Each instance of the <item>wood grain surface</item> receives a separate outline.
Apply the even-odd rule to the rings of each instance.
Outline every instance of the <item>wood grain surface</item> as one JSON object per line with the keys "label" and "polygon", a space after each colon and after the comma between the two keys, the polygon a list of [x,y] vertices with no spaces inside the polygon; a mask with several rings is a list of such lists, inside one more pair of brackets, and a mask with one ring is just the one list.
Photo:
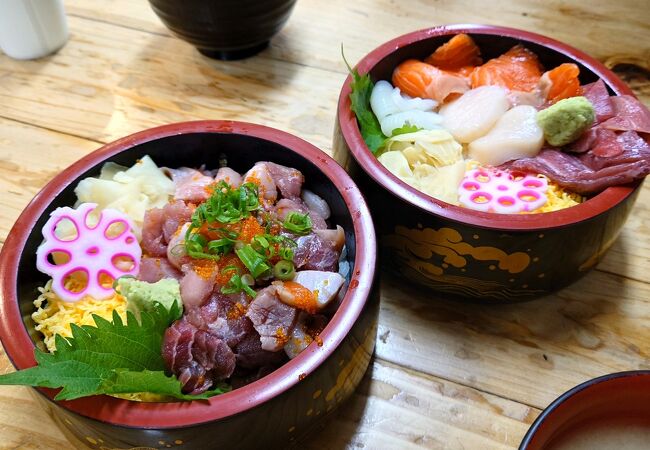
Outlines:
{"label": "wood grain surface", "polygon": [[[650,106],[650,8],[647,0],[598,1],[494,1],[487,3],[474,0],[300,0],[287,25],[262,54],[248,60],[224,63],[207,59],[187,44],[171,36],[143,0],[66,0],[71,38],[59,53],[36,61],[16,61],[0,54],[0,245],[23,208],[47,181],[69,164],[108,141],[148,127],[176,121],[225,118],[258,122],[294,133],[330,153],[337,96],[346,74],[339,52],[341,43],[351,63],[384,41],[413,30],[446,23],[487,23],[522,28],[556,38],[587,52],[614,68]],[[650,187],[645,186],[621,235],[599,266],[577,283],[555,295],[524,304],[505,306],[465,305],[431,297],[388,277],[382,281],[382,298],[376,358],[356,394],[324,428],[301,446],[311,449],[367,448],[444,449],[515,449],[539,411],[568,388],[597,375],[624,370],[650,368]],[[36,404],[29,389],[20,387],[0,388],[0,449],[65,449],[73,446]],[[0,374],[13,369],[4,353],[0,353]]]}

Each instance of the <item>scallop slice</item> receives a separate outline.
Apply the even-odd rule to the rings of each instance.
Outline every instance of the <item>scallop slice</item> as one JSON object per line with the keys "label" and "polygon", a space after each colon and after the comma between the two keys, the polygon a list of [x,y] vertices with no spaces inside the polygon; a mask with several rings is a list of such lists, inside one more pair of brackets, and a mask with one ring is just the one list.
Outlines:
{"label": "scallop slice", "polygon": [[442,126],[453,135],[456,140],[462,143],[469,143],[486,134],[506,111],[510,108],[507,91],[503,88],[498,86],[483,86],[468,91],[456,100],[445,105],[439,110],[443,118]]}
{"label": "scallop slice", "polygon": [[469,157],[478,161],[482,164],[496,166],[513,159],[518,159],[526,157],[533,157],[538,154],[544,144],[544,135],[536,120],[537,111],[533,106],[521,105],[510,110],[503,115],[488,134],[470,143],[468,149]]}

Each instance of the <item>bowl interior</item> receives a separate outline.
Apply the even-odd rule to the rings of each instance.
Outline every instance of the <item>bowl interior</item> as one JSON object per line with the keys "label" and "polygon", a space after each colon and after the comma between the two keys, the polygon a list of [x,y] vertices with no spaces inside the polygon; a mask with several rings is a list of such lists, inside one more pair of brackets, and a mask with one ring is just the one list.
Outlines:
{"label": "bowl interior", "polygon": [[[583,85],[602,78],[612,95],[632,94],[631,90],[609,70],[600,63],[587,55],[566,45],[543,36],[508,28],[478,25],[454,25],[415,32],[401,36],[382,45],[365,56],[356,66],[360,73],[369,73],[372,81],[391,80],[393,69],[402,62],[411,58],[422,60],[457,33],[467,33],[473,38],[481,50],[484,61],[502,54],[517,44],[521,44],[536,54],[544,67],[549,69],[564,63],[576,63],[580,69],[580,80]],[[342,133],[355,159],[370,177],[399,198],[426,212],[453,220],[485,228],[519,230],[539,230],[564,226],[585,220],[600,214],[626,199],[640,185],[641,180],[630,185],[611,187],[576,206],[549,213],[529,214],[499,214],[470,210],[438,200],[419,191],[402,181],[381,165],[367,147],[362,139],[355,116],[350,109],[349,95],[351,78],[349,76],[343,87],[339,101],[339,121]]]}
{"label": "bowl interior", "polygon": [[[242,173],[259,161],[271,161],[298,169],[305,175],[305,186],[326,200],[331,208],[330,223],[341,225],[345,231],[347,253],[354,289],[347,289],[342,303],[321,334],[323,345],[310,346],[299,355],[260,380],[213,398],[208,402],[192,402],[177,408],[167,408],[168,404],[131,402],[104,396],[102,403],[90,397],[63,403],[68,409],[95,419],[128,426],[160,427],[189,425],[224,418],[254,407],[284,392],[299,381],[299,375],[307,376],[329,357],[344,339],[363,310],[373,285],[375,262],[374,230],[367,207],[354,183],[332,159],[308,143],[285,133],[262,126],[237,122],[204,121],[170,125],[138,133],[110,144],[80,160],[57,177],[39,193],[18,220],[3,249],[1,277],[3,297],[0,329],[7,354],[20,369],[34,364],[31,346],[40,340],[30,316],[34,309],[33,302],[38,296],[37,288],[44,285],[48,277],[36,270],[35,252],[42,240],[41,230],[54,208],[73,205],[76,199],[74,188],[82,178],[98,175],[103,164],[109,161],[130,167],[139,158],[148,155],[160,166],[218,168],[221,162]],[[42,389],[51,399],[57,391]],[[19,304],[21,320],[16,309],[14,296]],[[22,323],[27,334],[18,329]]]}
{"label": "bowl interior", "polygon": [[73,205],[76,200],[74,189],[81,179],[92,176],[98,176],[102,165],[109,161],[126,166],[132,166],[138,158],[149,155],[159,167],[175,168],[184,166],[197,168],[204,165],[206,169],[215,169],[220,167],[220,161],[242,174],[261,159],[296,168],[304,174],[306,182],[304,186],[324,198],[330,206],[332,214],[331,222],[342,226],[346,233],[346,246],[348,250],[348,261],[354,266],[356,250],[351,215],[341,195],[335,186],[312,161],[275,142],[264,141],[251,136],[223,133],[194,133],[169,136],[137,145],[127,149],[88,170],[73,181],[55,197],[37,221],[28,238],[20,258],[17,284],[19,305],[28,332],[33,336],[39,336],[34,331],[30,315],[34,310],[33,302],[38,295],[37,288],[45,284],[48,277],[36,269],[36,251],[43,238],[40,231],[48,219],[51,212],[59,207]]}
{"label": "bowl interior", "polygon": [[644,429],[650,434],[650,371],[634,371],[614,374],[594,379],[580,385],[564,394],[551,404],[537,419],[523,440],[520,450],[539,450],[551,448],[580,433],[592,433],[608,429],[606,428],[632,426]]}

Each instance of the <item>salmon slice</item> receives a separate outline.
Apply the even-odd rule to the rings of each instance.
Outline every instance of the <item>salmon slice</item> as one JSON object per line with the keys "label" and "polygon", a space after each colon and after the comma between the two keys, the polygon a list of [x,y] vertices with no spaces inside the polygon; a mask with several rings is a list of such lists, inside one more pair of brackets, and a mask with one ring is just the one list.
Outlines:
{"label": "salmon slice", "polygon": [[468,76],[472,72],[473,68],[482,64],[482,60],[480,56],[480,50],[473,40],[469,35],[463,33],[454,36],[446,43],[436,49],[436,51],[423,61],[443,70],[461,73],[464,76]]}
{"label": "salmon slice", "polygon": [[542,75],[542,83],[548,82],[550,86],[546,96],[547,100],[552,104],[560,100],[581,95],[582,91],[579,79],[579,69],[577,65],[572,63],[565,63],[547,72]]}
{"label": "salmon slice", "polygon": [[469,90],[469,84],[466,78],[458,75],[441,70],[429,64],[413,59],[402,62],[394,71],[392,78],[393,85],[397,87],[404,93],[412,97],[428,98],[433,99],[441,103],[451,94],[461,94]]}
{"label": "salmon slice", "polygon": [[470,76],[472,88],[487,85],[496,85],[504,87],[512,91],[519,91],[530,92],[537,86],[542,74],[542,67],[534,53],[520,45],[516,45],[507,52],[500,56],[492,59],[475,69]]}

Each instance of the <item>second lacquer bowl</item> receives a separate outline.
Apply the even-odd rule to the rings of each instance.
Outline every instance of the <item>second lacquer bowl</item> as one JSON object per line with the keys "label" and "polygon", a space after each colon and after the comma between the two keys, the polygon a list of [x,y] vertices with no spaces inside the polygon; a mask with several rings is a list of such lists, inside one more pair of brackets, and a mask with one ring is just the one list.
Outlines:
{"label": "second lacquer bowl", "polygon": [[[555,212],[538,214],[498,214],[467,209],[440,201],[413,188],[389,172],[370,151],[362,138],[356,118],[350,107],[351,77],[347,77],[341,91],[333,145],[335,159],[354,175],[366,194],[377,225],[378,239],[383,268],[413,283],[429,288],[444,296],[483,302],[511,302],[532,299],[553,292],[574,282],[597,264],[618,235],[636,199],[640,182],[629,185],[612,187],[576,206]],[[394,68],[403,61],[412,58],[423,59],[456,34],[467,33],[473,38],[486,60],[500,55],[517,44],[522,44],[536,54],[544,67],[551,68],[563,63],[576,63],[580,69],[580,82],[584,84],[602,79],[613,95],[632,94],[631,90],[609,70],[600,63],[577,49],[543,36],[520,30],[494,26],[472,25],[455,25],[432,28],[407,34],[385,43],[362,58],[356,66],[360,74],[368,73],[373,81],[390,80]]]}

